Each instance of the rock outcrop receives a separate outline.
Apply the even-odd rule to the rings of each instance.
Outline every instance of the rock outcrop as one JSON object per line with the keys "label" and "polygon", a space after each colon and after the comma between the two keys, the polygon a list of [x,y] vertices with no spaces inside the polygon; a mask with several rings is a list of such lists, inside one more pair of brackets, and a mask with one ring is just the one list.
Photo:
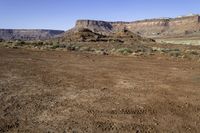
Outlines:
{"label": "rock outcrop", "polygon": [[93,32],[90,30],[86,28],[78,28],[76,31],[66,32],[63,37],[60,38],[61,41],[65,41],[74,42],[74,41],[83,42],[98,41],[101,39],[106,37],[106,36]]}
{"label": "rock outcrop", "polygon": [[78,20],[74,29],[75,30],[81,28],[87,28],[94,32],[101,34],[108,34],[113,33],[126,29],[130,31],[141,35],[147,37],[161,37],[180,36],[190,36],[200,35],[200,16],[198,15],[194,15],[190,16],[185,16],[174,18],[167,18],[153,19],[145,20],[130,22],[111,22],[92,20]]}
{"label": "rock outcrop", "polygon": [[20,29],[0,29],[0,39],[9,40],[22,40],[26,41],[33,40],[44,40],[59,36],[63,34],[64,32],[65,31],[55,30],[36,30]]}
{"label": "rock outcrop", "polygon": [[[95,29],[93,32],[92,30],[87,28],[87,25],[88,24],[83,24],[86,28],[83,28],[80,23],[79,25],[81,26],[77,28],[66,32],[62,37],[58,38],[60,42],[103,42],[107,43],[114,42],[122,43],[139,42],[154,42],[154,40],[152,39],[146,38],[134,33],[130,31],[125,29],[117,31],[114,33],[113,34],[110,30],[109,32],[108,30],[109,34],[105,35],[106,29],[102,27],[103,28],[99,30],[102,32],[100,32]],[[101,27],[96,26],[95,28],[99,28]],[[92,26],[91,23],[88,25]],[[97,22],[98,21],[94,22],[93,23],[93,24]],[[104,25],[106,22],[104,23],[103,21]],[[97,32],[94,32],[95,31]]]}

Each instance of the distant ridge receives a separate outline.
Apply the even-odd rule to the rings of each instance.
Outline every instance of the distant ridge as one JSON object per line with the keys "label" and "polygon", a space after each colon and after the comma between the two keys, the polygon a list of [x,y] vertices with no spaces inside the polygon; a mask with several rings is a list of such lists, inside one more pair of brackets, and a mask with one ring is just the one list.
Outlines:
{"label": "distant ridge", "polygon": [[64,31],[58,30],[54,30],[38,29],[0,29],[0,39],[9,40],[21,40],[25,41],[38,40],[44,40],[56,37],[64,33]]}

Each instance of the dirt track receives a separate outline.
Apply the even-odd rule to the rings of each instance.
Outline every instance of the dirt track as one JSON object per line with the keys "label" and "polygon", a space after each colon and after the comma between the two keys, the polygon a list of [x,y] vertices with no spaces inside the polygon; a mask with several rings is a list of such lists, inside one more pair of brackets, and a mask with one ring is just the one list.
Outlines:
{"label": "dirt track", "polygon": [[164,57],[119,57],[109,56],[52,51],[34,51],[18,49],[8,49],[0,48],[0,132],[53,132],[57,133],[80,132],[148,132],[200,132],[200,63],[173,59],[168,59]]}

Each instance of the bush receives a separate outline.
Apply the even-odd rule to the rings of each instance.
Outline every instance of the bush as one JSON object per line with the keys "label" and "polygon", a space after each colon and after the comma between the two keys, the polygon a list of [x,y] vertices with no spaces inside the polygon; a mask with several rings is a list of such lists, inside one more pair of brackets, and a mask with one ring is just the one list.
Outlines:
{"label": "bush", "polygon": [[54,44],[51,46],[52,49],[56,49],[60,47],[59,44]]}
{"label": "bush", "polygon": [[181,54],[181,52],[179,51],[173,51],[169,52],[169,55],[175,57],[179,57]]}
{"label": "bush", "polygon": [[66,48],[66,45],[65,44],[61,44],[60,43],[59,48]]}
{"label": "bush", "polygon": [[125,55],[133,53],[133,51],[131,49],[127,48],[121,48],[117,50],[117,52],[122,54]]}
{"label": "bush", "polygon": [[12,41],[7,41],[6,43],[11,44],[15,43]]}
{"label": "bush", "polygon": [[74,51],[76,51],[80,50],[80,46],[72,45],[68,45],[67,48],[67,50]]}
{"label": "bush", "polygon": [[66,48],[66,45],[65,44],[61,44],[58,42],[50,42],[47,44],[51,46],[49,47],[53,49],[62,48]]}
{"label": "bush", "polygon": [[5,42],[5,40],[4,39],[0,39],[0,42]]}
{"label": "bush", "polygon": [[196,51],[190,51],[190,54],[194,55],[198,55],[200,54]]}
{"label": "bush", "polygon": [[82,47],[81,46],[80,51],[90,51],[92,49],[89,47]]}
{"label": "bush", "polygon": [[24,41],[17,41],[16,44],[16,46],[22,46],[26,44],[26,42]]}
{"label": "bush", "polygon": [[41,41],[40,41],[36,44],[41,45],[45,44]]}
{"label": "bush", "polygon": [[180,49],[176,48],[177,49],[172,49],[172,51],[180,51]]}
{"label": "bush", "polygon": [[108,55],[108,52],[107,52],[103,50],[95,50],[95,53],[98,54],[104,55]]}
{"label": "bush", "polygon": [[146,51],[145,48],[137,48],[135,51],[135,53],[144,52]]}

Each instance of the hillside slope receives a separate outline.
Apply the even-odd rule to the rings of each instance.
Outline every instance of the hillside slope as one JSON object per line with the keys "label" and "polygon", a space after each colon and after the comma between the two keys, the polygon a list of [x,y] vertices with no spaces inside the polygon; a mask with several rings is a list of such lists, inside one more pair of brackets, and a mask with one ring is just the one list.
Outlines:
{"label": "hillside slope", "polygon": [[97,31],[95,32],[90,29],[84,28],[76,28],[71,30],[70,30],[66,32],[65,31],[65,35],[58,39],[60,39],[60,41],[64,42],[68,41],[66,42],[104,42],[108,43],[113,42],[127,43],[127,42],[131,43],[144,42],[154,42],[154,40],[153,39],[149,39],[136,34],[130,31],[125,29],[114,32],[115,33],[110,32],[110,34],[104,34],[100,33]]}

